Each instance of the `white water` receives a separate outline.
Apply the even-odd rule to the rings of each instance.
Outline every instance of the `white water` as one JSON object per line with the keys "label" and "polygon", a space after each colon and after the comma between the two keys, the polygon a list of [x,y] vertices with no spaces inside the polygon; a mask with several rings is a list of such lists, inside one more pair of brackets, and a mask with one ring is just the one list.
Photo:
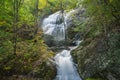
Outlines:
{"label": "white water", "polygon": [[[65,30],[64,23],[59,21],[62,19],[62,14],[59,12],[57,12],[51,15],[47,18],[44,19],[42,27],[45,34],[52,35],[53,36],[55,40],[60,41],[65,39]],[[57,23],[58,23],[58,24],[57,25]]]}
{"label": "white water", "polygon": [[57,75],[55,80],[82,80],[79,75],[77,71],[76,67],[73,61],[72,57],[70,53],[73,49],[76,49],[80,42],[81,41],[77,41],[78,43],[78,45],[74,47],[71,47],[70,50],[64,50],[56,55],[55,58],[55,59],[57,66]]}
{"label": "white water", "polygon": [[43,23],[42,28],[44,32],[44,34],[51,35],[54,37],[54,40],[59,41],[66,39],[65,38],[65,30],[67,27],[67,22],[71,21],[70,20],[70,18],[71,14],[76,10],[73,10],[65,14],[64,12],[64,21],[60,21],[63,19],[62,15],[63,14],[59,11],[49,16],[43,20]]}
{"label": "white water", "polygon": [[[77,48],[78,44],[79,46],[80,41],[76,41],[77,46],[73,47],[70,47],[70,50],[63,50],[54,57],[57,69],[57,74],[55,80],[81,80],[81,78],[80,78],[75,65],[72,59],[72,57],[70,53],[73,49]],[[50,35],[53,36],[56,41],[60,41],[65,39],[65,30],[67,27],[65,27],[64,24],[65,23],[66,26],[67,26],[67,22],[69,24],[71,14],[73,14],[71,13],[75,11],[73,10],[68,13],[66,13],[66,16],[64,13],[64,22],[63,21],[59,21],[62,19],[62,14],[59,12],[57,12],[44,19],[43,22],[42,28],[44,32],[44,34]]]}

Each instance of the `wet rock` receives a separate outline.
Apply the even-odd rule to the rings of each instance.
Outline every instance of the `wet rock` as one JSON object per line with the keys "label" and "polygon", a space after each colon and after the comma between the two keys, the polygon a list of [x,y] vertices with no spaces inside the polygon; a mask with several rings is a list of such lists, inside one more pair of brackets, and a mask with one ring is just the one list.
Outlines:
{"label": "wet rock", "polygon": [[[115,47],[115,44],[116,46],[118,42],[116,41],[119,41],[119,38],[117,37],[113,39],[115,40],[114,44],[111,44],[114,45],[114,49],[113,50],[113,46],[109,47],[109,49],[106,45],[106,42],[105,37],[100,37],[100,36],[98,37],[93,39],[91,38],[92,39],[89,38],[85,39],[77,49],[72,52],[72,53],[74,60],[78,65],[78,70],[80,74],[83,79],[92,78],[101,78],[107,80],[118,80],[120,79],[119,74],[120,76],[120,67],[119,69],[120,65],[119,64],[120,58],[119,58],[120,56],[118,55],[117,56],[115,55],[113,57],[114,51],[118,51],[117,53],[116,53],[117,55],[119,51],[119,50],[118,46]],[[114,35],[111,35],[111,38],[108,39],[110,40],[114,37],[115,37],[115,33]],[[112,41],[108,43],[113,43]]]}

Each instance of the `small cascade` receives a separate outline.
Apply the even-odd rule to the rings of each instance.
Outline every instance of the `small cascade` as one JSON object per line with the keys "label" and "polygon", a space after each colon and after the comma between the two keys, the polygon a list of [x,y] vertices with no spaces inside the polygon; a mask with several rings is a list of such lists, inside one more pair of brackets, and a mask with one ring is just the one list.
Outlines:
{"label": "small cascade", "polygon": [[[67,12],[62,15],[63,14],[59,11],[53,14],[52,14],[43,20],[42,28],[44,33],[45,34],[50,35],[54,37],[54,40],[59,41],[65,40],[65,29],[67,29],[67,27],[69,24],[71,20],[71,17],[70,17],[73,12],[74,14],[75,10],[71,10],[70,12]],[[63,19],[64,16],[64,21]]]}
{"label": "small cascade", "polygon": [[56,80],[82,80],[79,75],[76,68],[75,63],[73,61],[72,57],[70,53],[71,51],[77,48],[81,41],[76,41],[76,45],[77,43],[78,45],[74,47],[70,47],[70,50],[64,50],[59,53],[55,56],[55,60],[57,65],[57,75],[55,79]]}
{"label": "small cascade", "polygon": [[44,32],[44,34],[50,35],[54,37],[54,40],[59,41],[66,39],[65,38],[65,28],[64,24],[62,20],[62,14],[59,10],[59,12],[57,12],[51,15],[47,18],[44,19],[43,23],[42,28]]}
{"label": "small cascade", "polygon": [[[55,57],[54,57],[57,70],[57,74],[55,80],[81,80],[81,79],[77,71],[77,69],[74,62],[73,61],[72,57],[70,53],[73,50],[77,48],[81,41],[79,41],[78,39],[73,42],[76,43],[76,46],[72,47],[68,47],[71,49],[69,50],[65,50],[65,49],[58,53],[57,53]],[[73,10],[65,14],[64,12],[64,19],[63,21],[63,16],[61,12],[59,11],[49,16],[43,20],[43,24],[42,27],[44,34],[45,34],[53,36],[54,40],[59,41],[65,40],[65,31],[71,20],[71,17],[70,17],[73,12],[75,12],[75,10]],[[65,25],[67,26],[64,26]]]}

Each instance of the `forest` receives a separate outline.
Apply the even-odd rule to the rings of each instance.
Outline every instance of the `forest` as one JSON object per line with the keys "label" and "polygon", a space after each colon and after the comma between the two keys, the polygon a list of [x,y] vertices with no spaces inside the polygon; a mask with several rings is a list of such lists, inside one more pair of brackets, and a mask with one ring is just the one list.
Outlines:
{"label": "forest", "polygon": [[120,0],[0,0],[0,80],[120,80]]}

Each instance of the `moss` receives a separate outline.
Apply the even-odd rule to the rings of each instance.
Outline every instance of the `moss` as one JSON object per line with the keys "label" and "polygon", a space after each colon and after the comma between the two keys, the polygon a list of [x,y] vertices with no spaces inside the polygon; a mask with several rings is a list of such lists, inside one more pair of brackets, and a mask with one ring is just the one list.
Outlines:
{"label": "moss", "polygon": [[78,70],[82,78],[85,79],[91,77],[95,78],[96,79],[91,79],[91,78],[87,80],[97,80],[96,77],[102,78],[106,80],[111,78],[112,76],[112,79],[119,79],[119,77],[118,77],[120,73],[119,70],[120,70],[119,65],[120,58],[119,54],[118,54],[120,50],[119,49],[120,46],[118,46],[119,42],[119,37],[114,37],[120,35],[118,34],[113,34],[113,32],[111,36],[111,33],[107,42],[106,37],[100,35],[95,38],[86,38],[76,50],[72,51],[72,54],[75,61],[78,65]]}
{"label": "moss", "polygon": [[88,78],[85,80],[103,80],[105,79],[97,78]]}
{"label": "moss", "polygon": [[94,39],[90,38],[88,38],[84,40],[80,45],[82,46],[86,46],[90,44],[90,42]]}

